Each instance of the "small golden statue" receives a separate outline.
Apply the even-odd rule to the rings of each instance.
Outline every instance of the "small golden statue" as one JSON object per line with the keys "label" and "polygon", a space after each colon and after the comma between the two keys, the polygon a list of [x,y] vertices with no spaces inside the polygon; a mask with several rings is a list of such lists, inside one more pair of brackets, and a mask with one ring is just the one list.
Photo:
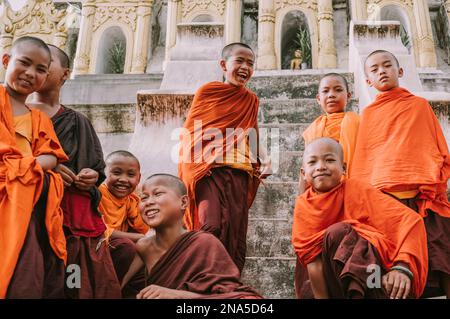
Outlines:
{"label": "small golden statue", "polygon": [[291,60],[291,65],[290,69],[293,70],[299,70],[301,69],[302,59],[302,54],[300,50],[295,50],[294,55],[294,59]]}

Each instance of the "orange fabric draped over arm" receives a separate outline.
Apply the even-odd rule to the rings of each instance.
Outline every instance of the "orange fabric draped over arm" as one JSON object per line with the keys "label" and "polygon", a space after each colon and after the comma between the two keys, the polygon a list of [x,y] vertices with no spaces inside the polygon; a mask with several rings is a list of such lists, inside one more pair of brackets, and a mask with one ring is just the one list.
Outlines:
{"label": "orange fabric draped over arm", "polygon": [[[36,110],[31,110],[32,117],[33,135],[32,145],[33,156],[23,157],[16,144],[10,100],[5,88],[0,85],[0,232],[0,298],[5,298],[8,286],[13,274],[26,234],[33,209],[40,196],[43,185],[44,172],[36,160],[37,156],[45,154],[55,155],[59,161],[66,161],[67,157],[61,147],[54,131],[50,119],[41,112]],[[48,171],[49,181],[45,223],[49,237],[50,244],[56,255],[65,261],[67,257],[65,237],[63,231],[63,214],[59,206],[63,195],[64,187],[61,177],[53,172]]]}
{"label": "orange fabric draped over arm", "polygon": [[[252,148],[258,147],[258,134],[257,119],[259,100],[256,95],[245,87],[236,87],[222,82],[212,82],[202,86],[196,93],[184,125],[184,131],[181,142],[180,159],[178,166],[178,174],[187,187],[190,204],[185,215],[185,224],[190,230],[199,228],[198,215],[196,211],[195,194],[196,183],[207,174],[216,161],[225,158],[224,154],[232,150],[235,144],[234,137],[228,138],[227,129],[240,129],[241,133],[236,131],[237,143],[246,137],[250,137],[250,151],[254,156],[258,151]],[[251,180],[248,196],[248,205],[250,206],[255,196],[259,181],[254,176]],[[252,158],[252,166],[257,170],[256,160]],[[201,131],[196,130],[201,124]],[[212,134],[216,138],[211,138]]]}
{"label": "orange fabric draped over arm", "polygon": [[417,202],[420,214],[426,217],[426,209],[430,209],[441,216],[450,218],[450,205],[447,198],[447,182],[450,177],[450,156],[447,144],[439,122],[427,100],[416,96],[402,88],[395,88],[378,95],[375,101],[365,109],[362,115],[357,144],[352,167],[351,176],[368,182],[377,188],[385,192],[409,191],[417,189],[419,193]]}
{"label": "orange fabric draped over arm", "polygon": [[103,219],[107,227],[105,234],[108,239],[114,230],[117,230],[127,232],[130,227],[142,234],[146,234],[149,229],[148,225],[145,224],[142,219],[139,212],[139,206],[140,200],[138,196],[133,193],[123,198],[117,198],[112,194],[109,191],[106,185],[102,184],[99,189],[102,194],[102,196],[99,207],[99,211],[103,214]]}
{"label": "orange fabric draped over arm", "polygon": [[322,194],[317,194],[310,188],[303,194],[297,198],[294,214],[292,237],[293,246],[300,261],[304,266],[310,263],[321,253],[324,235],[328,227],[339,222],[345,222],[351,225],[359,235],[370,242],[378,251],[384,268],[388,270],[397,262],[402,262],[408,265],[414,276],[413,286],[415,296],[419,297],[422,293],[426,283],[428,264],[427,241],[423,219],[419,215],[396,200],[365,183],[352,179],[343,182],[329,192]]}
{"label": "orange fabric draped over arm", "polygon": [[315,139],[323,137],[330,137],[337,141],[342,146],[344,153],[344,162],[347,163],[347,171],[349,171],[352,163],[360,121],[359,117],[360,116],[353,112],[342,112],[338,113],[334,113],[320,116],[306,129],[302,135],[306,145],[310,143]]}

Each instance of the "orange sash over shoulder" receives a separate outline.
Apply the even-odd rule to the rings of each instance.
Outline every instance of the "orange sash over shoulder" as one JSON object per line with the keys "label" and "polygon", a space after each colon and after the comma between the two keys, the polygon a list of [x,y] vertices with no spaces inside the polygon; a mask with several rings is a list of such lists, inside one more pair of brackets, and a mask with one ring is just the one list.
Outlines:
{"label": "orange sash over shoulder", "polygon": [[108,239],[114,230],[117,230],[127,232],[131,226],[134,230],[144,234],[150,229],[143,221],[139,213],[139,206],[140,200],[138,196],[133,193],[125,197],[120,199],[111,194],[106,185],[102,184],[99,188],[102,196],[99,206],[99,210],[103,215],[103,219],[107,227],[105,235]]}
{"label": "orange sash over shoulder", "polygon": [[325,232],[331,225],[341,222],[349,223],[356,232],[374,246],[379,254],[384,267],[387,271],[397,262],[402,262],[408,265],[414,275],[413,290],[416,297],[421,295],[426,284],[428,266],[427,239],[423,219],[416,213],[393,198],[383,193],[366,183],[352,179],[347,179],[327,193],[317,194],[310,188],[297,198],[294,214],[292,240],[295,251],[301,263],[306,265],[313,261],[321,252]]}
{"label": "orange sash over shoulder", "polygon": [[427,100],[416,96],[402,88],[395,88],[377,95],[375,101],[364,110],[362,115],[351,173],[351,176],[368,182],[377,188],[385,192],[401,192],[415,190],[419,191],[416,202],[421,216],[426,216],[426,210],[429,209],[444,217],[450,218],[450,205],[447,198],[447,182],[450,177],[450,156],[447,144],[439,122]]}
{"label": "orange sash over shoulder", "polygon": [[334,113],[320,116],[304,131],[303,136],[306,145],[313,141],[315,139],[323,137],[329,137],[335,139],[342,146],[344,153],[344,162],[347,163],[347,171],[349,171],[352,163],[360,121],[359,119],[359,115],[353,112],[342,112],[338,113]]}
{"label": "orange sash over shoulder", "polygon": [[[245,87],[236,87],[229,84],[218,82],[211,82],[201,87],[196,93],[184,125],[185,132],[182,138],[179,164],[178,169],[179,176],[186,185],[190,201],[190,205],[185,216],[185,223],[189,230],[198,229],[199,223],[195,199],[195,184],[208,173],[218,158],[225,158],[225,154],[232,151],[235,144],[227,138],[227,128],[235,130],[237,138],[231,136],[238,145],[246,136],[253,136],[254,141],[250,144],[257,146],[258,138],[257,117],[259,104],[259,100],[255,94]],[[251,181],[248,196],[248,206],[252,204],[258,185],[257,177],[253,177]],[[199,133],[195,130],[200,124],[202,129]],[[217,136],[217,132],[221,133],[223,137]],[[253,129],[254,135],[248,134]],[[256,170],[256,163],[252,165]],[[237,133],[239,128],[242,133]],[[215,138],[210,137],[215,133]],[[252,154],[257,154],[255,149]],[[206,153],[210,155],[205,157]]]}
{"label": "orange sash over shoulder", "polygon": [[[12,107],[5,88],[0,85],[0,298],[5,298],[8,286],[11,279],[23,245],[33,209],[40,196],[43,185],[44,172],[36,160],[37,156],[45,154],[55,155],[59,161],[66,161],[67,157],[60,145],[53,128],[51,120],[43,113],[35,109],[31,109],[32,121],[32,143],[33,156],[24,157],[17,146],[15,138],[15,132],[13,126]],[[67,257],[65,237],[63,231],[63,215],[60,205],[64,190],[63,181],[59,175],[48,170],[49,184],[45,222],[51,246],[57,256],[65,261]]]}

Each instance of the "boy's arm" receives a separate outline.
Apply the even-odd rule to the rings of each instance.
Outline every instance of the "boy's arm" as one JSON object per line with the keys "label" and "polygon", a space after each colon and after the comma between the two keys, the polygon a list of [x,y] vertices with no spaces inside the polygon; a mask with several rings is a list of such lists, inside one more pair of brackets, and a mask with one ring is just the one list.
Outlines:
{"label": "boy's arm", "polygon": [[36,160],[40,165],[44,171],[50,170],[54,169],[57,165],[58,164],[57,159],[58,158],[54,155],[48,154],[44,154],[36,157]]}
{"label": "boy's arm", "polygon": [[260,144],[259,148],[259,152],[258,156],[260,160],[261,164],[261,173],[260,177],[262,178],[266,178],[269,176],[273,174],[272,167],[271,158],[268,156],[266,148]]}
{"label": "boy's arm", "polygon": [[144,265],[144,263],[141,257],[140,256],[139,251],[135,256],[129,268],[122,281],[121,285],[121,289],[125,288],[124,287],[131,279]]}
{"label": "boy's arm", "polygon": [[329,297],[326,282],[323,271],[323,263],[320,254],[316,259],[307,265],[307,269],[308,273],[311,283],[311,285],[315,299],[328,299]]}
{"label": "boy's arm", "polygon": [[111,238],[127,238],[131,240],[136,243],[137,242],[141,239],[145,237],[145,235],[140,233],[133,233],[125,232],[117,230],[114,230],[112,234],[111,233]]}
{"label": "boy's arm", "polygon": [[146,287],[139,292],[136,297],[138,299],[195,299],[204,296],[203,294],[199,294],[183,290],[171,289],[156,285],[151,285]]}

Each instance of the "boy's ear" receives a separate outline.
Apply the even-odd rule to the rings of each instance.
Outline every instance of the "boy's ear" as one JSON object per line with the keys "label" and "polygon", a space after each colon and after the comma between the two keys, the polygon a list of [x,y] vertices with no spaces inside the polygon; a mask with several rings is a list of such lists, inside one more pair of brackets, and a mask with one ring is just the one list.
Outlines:
{"label": "boy's ear", "polygon": [[400,67],[399,70],[398,76],[399,78],[403,77],[404,73],[404,71],[402,67]]}
{"label": "boy's ear", "polygon": [[183,195],[181,198],[181,207],[183,210],[187,209],[189,203],[189,199],[188,195]]}
{"label": "boy's ear", "polygon": [[222,71],[226,72],[227,71],[226,66],[226,60],[222,59],[221,59],[219,63],[222,70]]}
{"label": "boy's ear", "polygon": [[343,174],[346,175],[347,173],[347,163],[344,162],[343,165]]}
{"label": "boy's ear", "polygon": [[349,100],[352,96],[352,93],[350,92],[347,93],[347,97]]}
{"label": "boy's ear", "polygon": [[372,87],[372,83],[367,77],[366,80],[367,86],[368,84],[371,88]]}
{"label": "boy's ear", "polygon": [[317,94],[316,96],[316,100],[319,104],[320,106],[320,94]]}
{"label": "boy's ear", "polygon": [[71,71],[69,68],[66,68],[63,73],[62,80],[63,81],[65,82],[68,78],[69,79]]}
{"label": "boy's ear", "polygon": [[303,167],[303,165],[300,169],[301,176],[305,179],[306,179],[305,171]]}
{"label": "boy's ear", "polygon": [[2,59],[2,63],[5,69],[6,69],[9,63],[10,59],[10,55],[8,53],[4,53],[6,54],[3,54]]}

